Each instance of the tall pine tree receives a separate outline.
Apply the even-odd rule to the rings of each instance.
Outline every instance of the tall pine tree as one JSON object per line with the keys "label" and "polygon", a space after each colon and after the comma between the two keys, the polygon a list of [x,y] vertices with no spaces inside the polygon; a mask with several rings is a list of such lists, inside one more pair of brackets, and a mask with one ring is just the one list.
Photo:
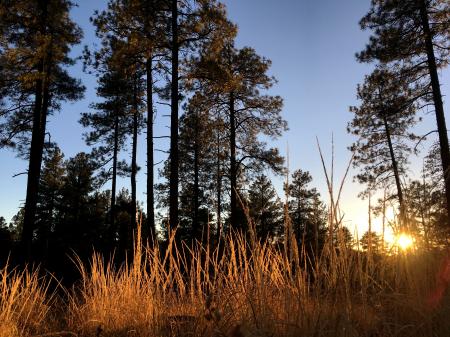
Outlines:
{"label": "tall pine tree", "polygon": [[82,36],[81,29],[69,18],[69,12],[74,3],[68,0],[41,0],[23,1],[2,1],[0,4],[1,60],[2,67],[0,77],[5,79],[3,83],[8,89],[2,88],[3,94],[11,105],[3,108],[1,115],[4,121],[0,129],[1,145],[18,145],[13,142],[14,137],[31,134],[31,143],[28,147],[27,136],[19,148],[29,159],[27,190],[23,229],[21,241],[26,255],[30,259],[38,195],[40,174],[43,155],[47,118],[50,113],[59,109],[61,101],[79,99],[84,89],[79,82],[70,76],[65,68],[75,62],[68,55],[72,45],[79,43]]}

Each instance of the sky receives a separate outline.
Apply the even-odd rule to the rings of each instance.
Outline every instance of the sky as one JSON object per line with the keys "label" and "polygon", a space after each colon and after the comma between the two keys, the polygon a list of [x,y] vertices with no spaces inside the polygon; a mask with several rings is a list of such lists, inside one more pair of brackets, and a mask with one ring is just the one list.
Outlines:
{"label": "sky", "polygon": [[[356,87],[371,70],[373,66],[357,63],[355,53],[363,49],[370,34],[359,29],[358,21],[369,10],[370,0],[225,0],[230,20],[238,25],[239,31],[236,43],[238,47],[249,46],[254,48],[256,52],[272,61],[271,73],[279,82],[270,90],[270,94],[279,95],[285,100],[282,115],[289,125],[289,130],[279,139],[272,143],[284,155],[289,154],[289,168],[291,172],[299,168],[309,171],[314,179],[312,185],[320,191],[324,200],[328,200],[327,187],[317,146],[316,137],[320,142],[327,165],[331,166],[331,140],[334,139],[334,184],[339,185],[352,155],[347,149],[355,139],[345,131],[347,124],[352,118],[349,106],[358,104],[356,97]],[[81,151],[89,151],[82,138],[84,130],[78,122],[81,112],[90,111],[89,104],[97,100],[95,94],[96,78],[83,72],[80,62],[69,70],[72,75],[81,79],[87,90],[83,100],[63,105],[61,111],[50,118],[48,128],[54,141],[58,143],[67,159]],[[26,190],[26,175],[11,176],[26,171],[27,163],[17,158],[11,150],[1,150],[0,155],[0,215],[9,221],[24,201]],[[344,185],[341,201],[341,209],[344,215],[344,222],[353,232],[357,227],[360,234],[367,229],[368,201],[357,198],[363,187],[351,181],[356,171],[351,170]],[[88,21],[94,10],[106,7],[106,0],[77,0],[78,6],[72,10],[71,16],[80,25],[84,32],[83,42],[72,50],[72,56],[79,56],[84,45],[93,46],[96,42],[93,26]],[[155,135],[168,135],[168,119],[162,116],[163,106],[156,106],[158,113],[155,128]],[[433,114],[425,114],[423,123],[417,128],[418,134],[424,134],[436,127]],[[138,199],[145,201],[146,176],[143,168],[137,178]],[[138,152],[138,164],[145,169],[145,134],[141,134]],[[449,91],[450,72],[446,70],[440,75],[444,100]],[[418,174],[422,161],[420,157],[412,157],[410,176],[414,177]],[[283,177],[273,177],[278,192],[282,194]],[[155,146],[160,149],[168,149],[168,140],[160,139]],[[164,154],[157,152],[155,162],[164,159]],[[121,180],[118,187],[128,187],[128,180]],[[444,111],[450,111],[450,106],[446,101]],[[376,231],[380,229],[379,221],[374,223]]]}

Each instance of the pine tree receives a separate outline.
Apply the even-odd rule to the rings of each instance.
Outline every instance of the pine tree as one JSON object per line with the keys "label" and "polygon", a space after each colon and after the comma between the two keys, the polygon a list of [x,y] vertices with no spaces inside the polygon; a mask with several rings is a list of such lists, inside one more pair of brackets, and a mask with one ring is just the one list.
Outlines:
{"label": "pine tree", "polygon": [[180,225],[183,218],[189,217],[192,239],[199,240],[206,238],[207,230],[207,226],[209,223],[208,214],[211,207],[211,193],[214,182],[211,176],[214,165],[214,153],[211,152],[210,146],[213,141],[213,125],[205,106],[203,104],[203,97],[200,95],[194,95],[190,100],[187,108],[187,113],[183,115],[180,121],[179,151],[180,157]]}
{"label": "pine tree", "polygon": [[[146,69],[141,61],[141,56],[136,49],[140,41],[140,35],[136,34],[134,23],[130,15],[128,6],[134,5],[125,1],[117,1],[113,0],[108,3],[108,10],[101,13],[96,12],[92,20],[96,28],[96,34],[102,41],[102,47],[94,53],[93,58],[87,49],[85,56],[87,63],[93,64],[96,69],[108,69],[118,73],[121,78],[122,83],[126,84],[126,88],[122,88],[121,94],[127,103],[130,120],[128,133],[131,137],[131,161],[130,174],[131,196],[133,201],[130,206],[131,220],[131,225],[132,230],[136,228],[137,224],[137,185],[136,176],[139,168],[137,162],[138,136],[144,126],[143,109],[143,98],[144,94],[143,75]],[[127,23],[121,19],[129,19]],[[122,18],[122,14],[127,16]]]}
{"label": "pine tree", "polygon": [[292,180],[288,187],[288,194],[289,198],[288,203],[288,208],[290,220],[292,224],[293,231],[298,241],[299,247],[303,246],[309,253],[313,253],[316,258],[323,245],[325,240],[327,219],[327,213],[325,207],[321,201],[319,192],[314,188],[310,188],[309,185],[312,181],[312,177],[308,171],[296,170],[292,175]]}
{"label": "pine tree", "polygon": [[[181,63],[185,63],[195,56],[195,50],[202,54],[208,53],[213,57],[224,43],[229,36],[234,36],[236,31],[235,27],[227,20],[224,6],[215,0],[170,0],[171,17],[170,42],[169,42],[171,57],[170,102],[171,107],[170,146],[169,212],[169,221],[171,226],[177,226],[179,219],[178,208],[179,200],[179,151],[178,146],[179,110],[179,106],[181,95],[179,77],[180,79],[179,68]],[[186,55],[180,61],[180,55]]]}
{"label": "pine tree", "polygon": [[41,255],[43,260],[47,260],[50,246],[52,243],[52,235],[59,218],[62,205],[62,191],[65,177],[64,156],[59,148],[55,145],[46,151],[44,159],[44,165],[40,179],[40,185],[38,197],[38,201],[36,219],[36,232],[35,236],[39,246]]}
{"label": "pine tree", "polygon": [[[267,75],[271,62],[261,57],[251,48],[246,47],[237,51],[229,40],[226,45],[216,57],[202,56],[194,66],[193,77],[198,78],[203,91],[203,96],[208,97],[215,109],[225,112],[216,115],[217,120],[224,121],[227,130],[229,154],[230,204],[230,217],[231,225],[236,228],[242,227],[237,218],[239,182],[245,175],[254,172],[261,172],[262,168],[268,167],[276,173],[282,172],[283,159],[275,148],[267,148],[267,144],[260,140],[259,136],[264,135],[273,139],[277,138],[287,128],[287,124],[280,115],[282,104],[281,97],[261,94],[260,90],[267,90],[274,84],[275,79]],[[227,110],[223,111],[223,106],[227,106]]]}
{"label": "pine tree", "polygon": [[65,166],[66,170],[61,193],[61,200],[58,221],[55,227],[56,252],[68,254],[73,250],[81,259],[86,259],[90,257],[93,249],[101,252],[105,248],[108,236],[107,220],[106,217],[108,213],[110,195],[106,192],[101,193],[97,191],[99,185],[94,173],[96,165],[88,154],[79,152],[76,156],[66,161]]}
{"label": "pine tree", "polygon": [[99,86],[97,90],[97,96],[104,98],[103,102],[91,104],[95,112],[83,113],[80,122],[84,127],[91,128],[91,131],[84,135],[86,143],[94,147],[92,156],[96,159],[96,164],[100,169],[101,183],[111,180],[111,197],[110,222],[111,242],[113,242],[114,234],[116,230],[115,221],[115,213],[117,177],[126,175],[129,171],[129,167],[125,162],[118,159],[121,150],[125,148],[126,137],[129,129],[130,120],[129,111],[129,95],[128,91],[130,84],[120,72],[112,70],[103,74],[98,80]]}
{"label": "pine tree", "polygon": [[444,180],[448,214],[450,215],[450,155],[446,124],[438,73],[438,69],[448,65],[450,48],[450,31],[448,27],[450,12],[450,3],[446,0],[372,0],[371,7],[368,13],[360,20],[361,29],[370,29],[373,33],[367,46],[357,57],[362,62],[369,62],[378,61],[392,66],[401,68],[401,75],[398,80],[414,86],[423,86],[429,88],[430,94],[426,99],[431,98],[434,103],[437,126],[439,137],[441,161]]}
{"label": "pine tree", "polygon": [[283,235],[283,207],[280,199],[277,197],[276,192],[269,179],[264,175],[258,175],[248,189],[248,199],[249,215],[255,226],[257,236],[263,240],[277,241]]}
{"label": "pine tree", "polygon": [[382,245],[382,241],[379,235],[375,232],[371,231],[368,231],[363,234],[359,241],[362,249],[369,252],[374,253],[378,253],[383,249]]}
{"label": "pine tree", "polygon": [[361,102],[360,106],[350,107],[350,111],[354,114],[353,120],[348,124],[347,130],[358,138],[349,149],[354,153],[353,166],[361,169],[356,178],[359,182],[367,185],[368,190],[374,190],[378,188],[388,188],[394,183],[396,187],[398,201],[400,207],[401,225],[406,225],[406,207],[403,195],[401,179],[406,175],[408,158],[412,151],[411,141],[418,139],[410,130],[417,122],[416,113],[418,92],[421,88],[414,90],[403,82],[399,81],[397,75],[380,66],[373,73],[366,77],[363,85],[358,85],[357,96]]}
{"label": "pine tree", "polygon": [[[21,241],[27,258],[31,258],[31,244],[35,221],[36,210],[47,120],[50,113],[60,109],[60,101],[80,99],[84,89],[79,82],[70,76],[65,68],[74,62],[68,54],[72,45],[79,43],[82,33],[78,26],[70,19],[69,12],[74,3],[67,0],[43,0],[21,1],[4,1],[0,2],[1,61],[2,95],[7,98],[8,106],[3,106],[0,115],[3,119],[0,129],[1,146],[16,146],[29,160],[27,191],[22,237]],[[19,144],[13,141],[18,138]],[[31,133],[31,143],[28,142]]]}

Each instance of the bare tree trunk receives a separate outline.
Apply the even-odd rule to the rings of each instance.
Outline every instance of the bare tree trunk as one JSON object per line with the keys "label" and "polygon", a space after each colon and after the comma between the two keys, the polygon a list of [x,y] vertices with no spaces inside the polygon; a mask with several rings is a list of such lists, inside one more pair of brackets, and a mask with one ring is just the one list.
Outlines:
{"label": "bare tree trunk", "polygon": [[217,238],[217,242],[219,242],[222,230],[222,222],[221,218],[222,208],[222,194],[221,196],[222,188],[222,181],[221,164],[220,143],[220,134],[221,133],[217,132],[217,185],[217,234],[216,232]]}
{"label": "bare tree trunk", "polygon": [[110,243],[113,248],[114,245],[114,241],[116,233],[115,222],[116,200],[116,192],[117,170],[117,159],[118,153],[119,123],[119,119],[116,112],[114,123],[114,138],[113,161],[113,165],[111,193],[111,199],[110,222]]}
{"label": "bare tree trunk", "polygon": [[147,92],[147,162],[147,217],[148,235],[151,240],[155,240],[156,232],[154,212],[154,161],[153,138],[153,121],[154,117],[153,110],[153,99],[152,92],[153,94],[152,61],[151,55],[147,60],[146,66],[147,80],[146,88]]}
{"label": "bare tree trunk", "polygon": [[391,135],[387,120],[385,115],[383,115],[383,122],[389,150],[395,181],[396,183],[397,195],[400,207],[400,225],[403,229],[407,225],[406,220],[407,220],[406,215],[406,211],[404,203],[403,193],[399,173],[398,166],[393,147],[391,137]]}
{"label": "bare tree trunk", "polygon": [[[33,116],[32,138],[30,147],[29,164],[27,180],[27,189],[25,205],[25,210],[23,228],[21,236],[21,243],[24,254],[25,260],[30,260],[32,256],[32,240],[36,214],[39,189],[39,185],[44,145],[47,113],[49,100],[48,84],[49,72],[49,66],[45,64],[45,57],[42,57],[36,69],[40,76],[42,76],[46,67],[47,69],[46,79],[37,78],[35,88],[35,98]],[[47,1],[39,1],[41,12],[41,32],[45,34],[47,17]],[[47,58],[48,63],[51,58]]]}
{"label": "bare tree trunk", "polygon": [[427,55],[428,67],[431,81],[435,110],[440,146],[440,151],[444,178],[448,220],[448,226],[450,226],[450,154],[448,138],[445,118],[441,92],[435,57],[434,52],[432,35],[430,28],[426,4],[425,0],[421,0],[420,12],[421,14],[422,27],[425,37],[425,43]]}
{"label": "bare tree trunk", "polygon": [[178,140],[178,105],[179,101],[178,74],[179,59],[178,30],[178,4],[177,0],[171,0],[172,24],[172,37],[171,54],[172,58],[171,91],[171,124],[170,153],[170,174],[169,211],[169,226],[174,229],[178,224],[178,193],[179,178],[178,171],[179,167]]}
{"label": "bare tree trunk", "polygon": [[237,227],[237,174],[236,151],[236,136],[235,113],[235,104],[234,93],[230,93],[229,101],[230,123],[230,183],[231,187],[230,208],[230,223],[231,227]]}
{"label": "bare tree trunk", "polygon": [[196,111],[195,115],[194,128],[194,197],[194,207],[192,229],[192,237],[195,241],[195,239],[200,239],[199,234],[201,234],[199,227],[199,135],[198,114]]}
{"label": "bare tree trunk", "polygon": [[136,229],[137,196],[136,185],[137,163],[137,152],[138,130],[138,113],[139,115],[138,107],[137,90],[136,75],[134,75],[133,96],[133,125],[132,148],[132,152],[131,175],[131,222],[131,232]]}

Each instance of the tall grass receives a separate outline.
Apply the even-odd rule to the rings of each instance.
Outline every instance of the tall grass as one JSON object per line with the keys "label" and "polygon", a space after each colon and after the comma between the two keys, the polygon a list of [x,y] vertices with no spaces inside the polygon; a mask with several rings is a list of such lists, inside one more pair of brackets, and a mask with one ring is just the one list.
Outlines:
{"label": "tall grass", "polygon": [[53,293],[49,292],[49,285],[48,278],[44,279],[39,276],[39,270],[29,271],[28,270],[20,271],[14,269],[10,271],[8,264],[2,269],[0,269],[0,337],[17,337],[28,336],[48,332],[52,325],[50,321],[50,310],[52,301],[54,297]]}
{"label": "tall grass", "polygon": [[[328,242],[320,256],[308,259],[300,252],[294,263],[282,248],[267,243],[249,239],[241,234],[229,234],[215,250],[198,244],[193,247],[176,245],[173,232],[166,250],[162,251],[158,246],[144,247],[137,232],[132,261],[117,269],[110,263],[105,263],[101,255],[95,254],[89,266],[77,261],[81,277],[77,286],[68,291],[69,301],[56,301],[48,289],[48,282],[40,278],[38,272],[0,270],[0,337],[22,336],[291,336],[448,336],[450,331],[450,301],[448,291],[439,291],[439,287],[445,286],[442,271],[444,252],[421,253],[417,251],[387,256],[358,252],[335,243],[332,249]],[[51,319],[58,314],[65,325],[54,326]]]}
{"label": "tall grass", "polygon": [[117,270],[110,264],[105,265],[100,255],[95,255],[89,268],[78,262],[82,280],[79,287],[72,295],[67,314],[69,329],[81,336],[447,336],[450,331],[450,303],[448,294],[441,298],[438,305],[432,305],[429,300],[434,290],[442,254],[427,255],[416,253],[381,256],[375,255],[369,260],[366,255],[344,247],[326,248],[316,261],[306,260],[292,264],[281,249],[266,242],[249,242],[243,234],[228,235],[218,250],[198,245],[194,247],[176,246],[173,234],[164,255],[158,247],[142,249],[138,234],[132,262]]}
{"label": "tall grass", "polygon": [[[293,256],[281,247],[251,239],[241,234],[229,234],[214,250],[207,245],[177,245],[171,232],[167,249],[143,246],[139,230],[136,235],[132,260],[117,270],[112,263],[105,263],[101,255],[94,254],[89,266],[76,259],[80,272],[80,281],[73,289],[67,290],[68,300],[56,301],[48,289],[48,282],[40,278],[38,272],[0,270],[0,337],[31,336],[150,336],[368,336],[408,336],[415,337],[450,336],[450,299],[448,290],[438,291],[446,282],[442,275],[444,252],[427,253],[415,251],[393,255],[383,255],[363,253],[350,249],[340,242],[327,243],[319,256],[307,257],[304,246],[294,250],[300,252]],[[53,317],[58,316],[63,325],[53,325]]]}

